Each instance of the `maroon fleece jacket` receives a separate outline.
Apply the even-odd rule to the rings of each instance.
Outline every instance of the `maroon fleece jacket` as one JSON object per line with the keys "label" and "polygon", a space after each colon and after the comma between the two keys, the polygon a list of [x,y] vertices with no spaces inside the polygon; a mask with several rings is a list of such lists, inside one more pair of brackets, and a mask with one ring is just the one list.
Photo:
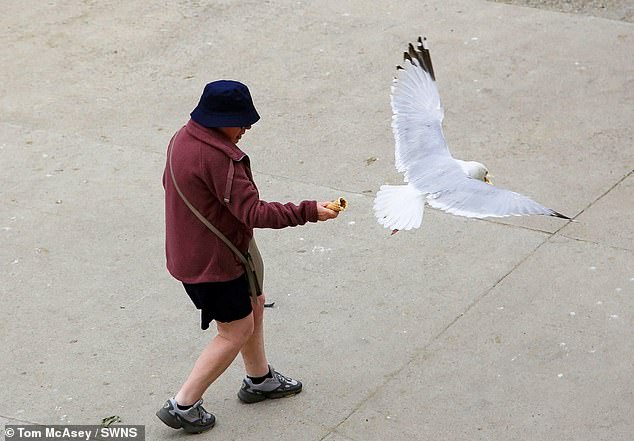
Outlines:
{"label": "maroon fleece jacket", "polygon": [[[266,202],[261,200],[251,172],[249,158],[234,144],[218,131],[206,128],[191,120],[172,138],[172,163],[176,181],[180,189],[194,207],[228,238],[240,251],[245,252],[252,237],[254,228],[281,228],[300,225],[318,220],[316,201],[302,201],[299,206],[291,203]],[[166,167],[163,176],[163,184],[165,191],[166,249],[167,268],[172,276],[185,283],[217,282],[233,280],[244,273],[244,268],[232,251],[194,215],[181,199],[173,184],[169,167],[170,148],[168,148]],[[233,178],[230,172],[229,161],[233,162]]]}

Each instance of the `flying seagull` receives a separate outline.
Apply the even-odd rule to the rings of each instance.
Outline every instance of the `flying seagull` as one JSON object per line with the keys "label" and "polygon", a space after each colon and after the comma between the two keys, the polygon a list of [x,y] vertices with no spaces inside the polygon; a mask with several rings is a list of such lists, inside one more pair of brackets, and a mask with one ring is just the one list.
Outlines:
{"label": "flying seagull", "polygon": [[442,122],[444,114],[441,104],[429,51],[426,45],[426,39],[419,37],[416,48],[410,43],[404,58],[403,66],[399,66],[391,88],[392,126],[395,139],[395,165],[397,170],[404,174],[405,185],[394,186],[386,185],[381,186],[374,203],[374,209],[378,222],[386,228],[391,229],[393,234],[400,230],[408,230],[421,226],[425,202],[432,207],[455,215],[474,218],[540,215],[552,216],[566,219],[570,218],[542,205],[523,195],[493,186],[490,181],[487,168],[479,162],[458,160],[451,156],[442,131]]}

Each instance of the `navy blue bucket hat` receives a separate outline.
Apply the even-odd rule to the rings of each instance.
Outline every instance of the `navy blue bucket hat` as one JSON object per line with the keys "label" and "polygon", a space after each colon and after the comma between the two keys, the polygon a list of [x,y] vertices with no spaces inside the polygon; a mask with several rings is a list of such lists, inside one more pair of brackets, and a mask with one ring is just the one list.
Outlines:
{"label": "navy blue bucket hat", "polygon": [[207,128],[226,127],[247,127],[258,121],[260,117],[255,108],[248,87],[238,81],[226,80],[219,80],[207,84],[204,89],[203,93],[197,106],[191,113],[192,120]]}

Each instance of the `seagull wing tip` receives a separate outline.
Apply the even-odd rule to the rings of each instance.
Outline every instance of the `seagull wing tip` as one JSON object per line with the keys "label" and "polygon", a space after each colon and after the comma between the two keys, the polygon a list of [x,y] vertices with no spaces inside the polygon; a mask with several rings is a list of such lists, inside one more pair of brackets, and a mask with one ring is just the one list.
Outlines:
{"label": "seagull wing tip", "polygon": [[554,217],[560,218],[572,221],[574,221],[572,218],[562,214],[556,211],[552,210],[551,209],[552,213],[550,215]]}

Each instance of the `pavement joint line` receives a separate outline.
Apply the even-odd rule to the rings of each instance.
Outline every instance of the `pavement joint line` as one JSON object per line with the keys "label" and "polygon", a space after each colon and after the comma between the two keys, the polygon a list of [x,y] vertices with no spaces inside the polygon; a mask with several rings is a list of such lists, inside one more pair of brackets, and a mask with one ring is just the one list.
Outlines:
{"label": "pavement joint line", "polygon": [[11,422],[16,422],[24,424],[39,425],[44,425],[44,424],[21,419],[5,415],[0,414],[0,418],[5,418],[3,419],[12,420],[8,423],[13,424],[15,424]]}
{"label": "pavement joint line", "polygon": [[[364,196],[370,196],[368,193],[351,190],[342,189],[337,187],[314,183],[314,182],[300,180],[295,178],[259,171],[256,169],[254,169],[254,174],[259,175],[280,179],[296,183],[305,184],[328,189],[333,190],[338,192],[342,192],[350,194],[354,194]],[[375,194],[373,192],[372,196]]]}
{"label": "pavement joint line", "polygon": [[355,441],[355,438],[351,438],[350,435],[341,433],[334,429],[331,430],[330,429],[326,428],[327,429],[325,430],[330,430],[325,436],[321,438],[319,438],[319,441],[322,441],[332,435],[338,435],[345,438],[346,440]]}
{"label": "pavement joint line", "polygon": [[498,220],[493,219],[489,218],[474,218],[474,220],[483,222],[496,225],[507,227],[521,229],[541,233],[548,235],[553,234],[553,232],[539,228],[521,225],[517,225],[505,223]]}
{"label": "pavement joint line", "polygon": [[568,235],[562,233],[562,234],[557,235],[560,237],[579,242],[591,244],[598,245],[613,249],[615,250],[624,251],[634,252],[634,249],[627,248],[599,242],[587,239],[579,238],[570,236],[566,236]]}
{"label": "pavement joint line", "polygon": [[[427,351],[429,347],[433,344],[484,298],[488,296],[491,292],[511,274],[531,257],[557,233],[552,233],[550,236],[540,243],[486,290],[472,301],[469,305],[434,336],[421,348],[413,351],[413,353],[405,363],[390,374],[385,376],[388,377],[381,383],[352,409],[332,430],[333,433],[343,424],[367,402],[376,396],[389,382],[395,376],[399,374]],[[319,440],[323,441],[328,435],[324,437]]]}
{"label": "pavement joint line", "polygon": [[[431,344],[437,340],[456,323],[463,317],[475,306],[483,299],[486,297],[500,284],[510,275],[522,265],[530,258],[544,245],[549,242],[551,238],[556,234],[552,232],[551,236],[540,243],[494,283],[479,296],[474,299],[466,308],[464,311],[457,316],[443,329],[426,344],[422,349],[416,352],[423,353]],[[415,354],[407,364],[410,364],[420,354]]]}
{"label": "pavement joint line", "polygon": [[[590,208],[608,194],[615,188],[632,175],[634,174],[634,168],[627,173],[623,176],[614,184],[607,190],[590,203],[578,213],[571,218],[576,221],[577,217],[578,217]],[[554,234],[558,233],[570,223],[570,221],[564,225],[557,230],[556,230]]]}
{"label": "pavement joint line", "polygon": [[6,194],[7,193],[11,192],[19,188],[22,184],[23,183],[17,183],[13,185],[13,186],[6,189],[5,190]]}
{"label": "pavement joint line", "polygon": [[57,217],[62,217],[64,216],[60,213],[49,212],[44,210],[33,207],[23,206],[12,206],[9,204],[5,204],[9,208],[17,208],[25,210],[27,212],[33,212],[42,215]]}

